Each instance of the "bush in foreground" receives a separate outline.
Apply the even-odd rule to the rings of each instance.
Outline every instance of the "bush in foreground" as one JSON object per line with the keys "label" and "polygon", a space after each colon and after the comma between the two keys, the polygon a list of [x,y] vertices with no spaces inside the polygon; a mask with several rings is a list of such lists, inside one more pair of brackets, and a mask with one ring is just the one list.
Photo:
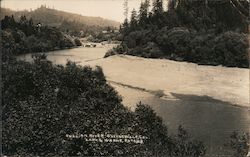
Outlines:
{"label": "bush in foreground", "polygon": [[[193,139],[187,138],[179,140],[179,138],[168,136],[167,127],[163,125],[162,120],[148,105],[138,104],[135,112],[130,111],[121,104],[121,98],[113,88],[107,83],[101,68],[97,67],[93,69],[89,67],[82,67],[70,62],[64,67],[53,65],[41,55],[34,57],[34,63],[30,63],[12,60],[3,63],[3,154],[7,155],[36,156],[141,156],[169,156],[176,157],[183,153],[187,157],[196,157],[204,155],[205,151],[204,145],[201,143],[189,142]],[[83,139],[68,139],[65,134],[97,134],[100,133],[140,135],[148,137],[144,144],[126,143],[110,143],[88,142]]]}
{"label": "bush in foreground", "polygon": [[250,142],[250,137],[249,133],[243,133],[235,132],[230,136],[230,140],[229,145],[234,152],[234,156],[237,157],[245,157],[249,154]]}

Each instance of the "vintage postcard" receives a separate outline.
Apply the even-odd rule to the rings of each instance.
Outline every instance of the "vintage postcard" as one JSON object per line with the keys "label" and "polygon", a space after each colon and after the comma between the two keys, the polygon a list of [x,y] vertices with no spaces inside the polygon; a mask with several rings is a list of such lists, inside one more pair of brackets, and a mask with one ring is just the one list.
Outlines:
{"label": "vintage postcard", "polygon": [[249,41],[249,0],[1,0],[1,97],[1,156],[7,157],[88,156],[160,157],[250,157],[250,134]]}

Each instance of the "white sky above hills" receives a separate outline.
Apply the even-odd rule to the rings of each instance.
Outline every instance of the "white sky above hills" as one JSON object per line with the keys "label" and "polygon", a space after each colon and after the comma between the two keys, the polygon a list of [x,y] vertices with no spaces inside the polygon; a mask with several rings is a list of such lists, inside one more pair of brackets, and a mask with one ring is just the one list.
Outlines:
{"label": "white sky above hills", "polygon": [[[1,7],[6,8],[8,8],[14,10],[28,10],[32,9],[33,10],[41,6],[42,5],[46,5],[47,7],[68,12],[80,14],[85,16],[89,16],[102,17],[108,19],[114,20],[119,22],[123,22],[125,17],[124,16],[124,0],[1,0]],[[128,0],[129,13],[128,17],[130,17],[130,13],[134,7],[138,12],[140,5],[141,1],[145,1],[143,0]],[[164,6],[166,9],[166,2],[169,0],[163,0],[164,2]]]}
{"label": "white sky above hills", "polygon": [[[28,10],[32,9],[33,10],[41,6],[42,5],[46,5],[47,7],[68,12],[80,14],[86,16],[91,16],[102,17],[108,19],[114,20],[119,22],[123,22],[124,21],[124,17],[123,12],[124,12],[123,5],[124,0],[2,0],[1,3],[1,7],[6,8],[8,8],[14,10]],[[140,5],[141,1],[142,0],[129,0],[128,4],[129,8],[129,12],[131,12],[134,7],[137,11]]]}

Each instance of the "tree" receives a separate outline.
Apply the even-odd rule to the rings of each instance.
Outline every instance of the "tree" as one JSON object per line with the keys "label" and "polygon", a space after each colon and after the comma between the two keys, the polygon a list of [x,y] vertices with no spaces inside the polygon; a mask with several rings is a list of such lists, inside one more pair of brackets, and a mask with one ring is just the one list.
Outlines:
{"label": "tree", "polygon": [[124,5],[123,3],[124,9],[124,13],[125,19],[128,19],[128,0],[124,0]]}
{"label": "tree", "polygon": [[136,30],[138,22],[137,24],[137,13],[135,9],[133,9],[131,13],[130,26],[130,30],[133,30],[131,31]]}
{"label": "tree", "polygon": [[174,156],[179,157],[200,157],[205,155],[206,151],[206,149],[202,142],[193,140],[192,141],[191,137],[187,131],[181,126],[178,127],[178,132],[174,141],[175,145],[174,146],[174,151],[172,151]]}
{"label": "tree", "polygon": [[31,17],[28,22],[29,24],[29,26],[33,26],[33,19]]}
{"label": "tree", "polygon": [[[129,23],[127,18],[126,17],[123,23],[120,28],[120,32],[122,33],[123,37],[127,35],[129,31]],[[123,40],[122,39],[122,41],[123,41]]]}
{"label": "tree", "polygon": [[175,9],[177,5],[177,0],[169,0],[167,8],[168,8],[168,11],[172,11],[175,10]]}
{"label": "tree", "polygon": [[150,3],[149,5],[149,0],[145,0],[147,1],[141,3],[139,11],[139,16],[138,14],[139,19],[138,17],[139,22],[138,22],[140,27],[145,28],[147,22],[149,9]]}
{"label": "tree", "polygon": [[28,24],[28,22],[25,15],[23,16],[21,16],[20,19],[19,23],[22,25],[24,25]]}
{"label": "tree", "polygon": [[169,142],[167,127],[165,127],[162,123],[162,119],[158,116],[156,114],[152,108],[149,106],[144,104],[140,103],[138,103],[136,108],[135,111],[135,117],[136,115],[135,122],[135,128],[134,126],[135,131],[149,138],[150,140],[145,143],[149,149],[152,153],[152,156],[161,156],[166,155],[168,152],[169,154],[167,146],[169,145],[170,141]]}
{"label": "tree", "polygon": [[128,14],[128,0],[124,0],[124,5],[123,3],[124,9],[124,16],[125,18],[123,23],[120,29],[120,31],[123,35],[123,37],[122,44],[124,40],[124,38],[128,33],[129,29]]}
{"label": "tree", "polygon": [[153,6],[152,13],[153,11],[154,15],[158,16],[156,15],[160,15],[164,12],[163,7],[163,1],[161,0],[154,0],[153,2]]}

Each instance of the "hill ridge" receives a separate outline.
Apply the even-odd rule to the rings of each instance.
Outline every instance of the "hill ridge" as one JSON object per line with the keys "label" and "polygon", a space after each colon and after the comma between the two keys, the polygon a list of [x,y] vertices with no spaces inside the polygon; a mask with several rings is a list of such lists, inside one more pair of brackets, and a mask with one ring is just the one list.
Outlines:
{"label": "hill ridge", "polygon": [[119,22],[112,20],[100,17],[82,15],[82,14],[73,13],[56,9],[49,8],[42,6],[34,10],[25,10],[17,11],[7,8],[1,8],[1,14],[0,18],[3,19],[5,15],[11,16],[13,14],[17,20],[20,16],[24,15],[28,18],[32,18],[35,22],[41,22],[45,24],[48,24],[53,23],[52,21],[56,22],[61,23],[64,21],[71,22],[76,22],[83,25],[90,26],[94,26],[107,27],[109,26],[118,28],[120,24]]}

